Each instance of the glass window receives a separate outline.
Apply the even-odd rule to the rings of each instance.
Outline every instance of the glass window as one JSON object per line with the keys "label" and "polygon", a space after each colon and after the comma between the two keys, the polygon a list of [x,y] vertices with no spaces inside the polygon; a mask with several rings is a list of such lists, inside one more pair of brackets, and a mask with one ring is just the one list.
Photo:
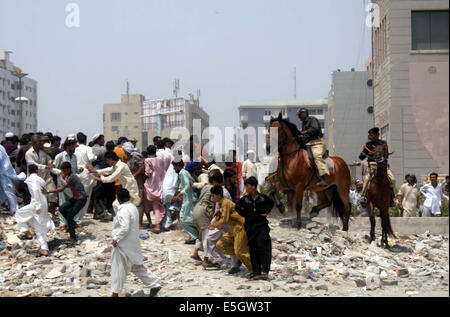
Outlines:
{"label": "glass window", "polygon": [[121,113],[111,113],[111,121],[121,121]]}
{"label": "glass window", "polygon": [[444,11],[416,11],[412,12],[411,22],[412,42],[412,50],[426,50],[449,49],[449,10]]}

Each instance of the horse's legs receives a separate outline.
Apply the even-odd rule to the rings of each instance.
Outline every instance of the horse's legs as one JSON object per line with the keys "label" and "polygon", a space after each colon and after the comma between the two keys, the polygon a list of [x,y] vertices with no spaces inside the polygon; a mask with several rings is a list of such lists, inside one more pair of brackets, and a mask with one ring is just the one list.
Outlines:
{"label": "horse's legs", "polygon": [[344,179],[341,183],[337,183],[337,190],[340,198],[343,203],[344,207],[343,232],[344,231],[348,231],[349,229],[349,225],[348,227],[351,211],[351,207],[349,193],[350,187],[350,183],[346,184],[345,180]]}
{"label": "horse's legs", "polygon": [[367,207],[368,212],[370,220],[371,227],[370,230],[370,242],[375,241],[376,238],[375,233],[375,229],[376,221],[375,217],[373,204],[369,201]]}
{"label": "horse's legs", "polygon": [[387,248],[389,248],[387,233],[387,220],[389,209],[387,208],[383,208],[380,213],[381,213],[382,223],[382,237],[381,246]]}
{"label": "horse's legs", "polygon": [[313,207],[311,211],[310,216],[311,219],[317,216],[321,210],[330,206],[331,204],[326,194],[327,189],[326,191],[320,192],[316,192],[318,200],[318,205]]}
{"label": "horse's legs", "polygon": [[296,199],[297,197],[296,206],[296,211],[297,217],[296,222],[298,230],[299,229],[301,229],[302,222],[301,219],[301,213],[303,205],[303,201],[304,187],[298,186],[297,185],[296,194]]}

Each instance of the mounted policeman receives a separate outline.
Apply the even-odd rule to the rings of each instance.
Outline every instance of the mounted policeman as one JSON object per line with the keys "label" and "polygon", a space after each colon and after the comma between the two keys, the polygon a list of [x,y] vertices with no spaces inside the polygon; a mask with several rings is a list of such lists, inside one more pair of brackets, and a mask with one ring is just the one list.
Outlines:
{"label": "mounted policeman", "polygon": [[325,176],[331,175],[327,164],[324,159],[324,157],[327,153],[325,140],[324,140],[321,126],[319,121],[317,118],[309,116],[309,110],[303,108],[298,111],[298,116],[302,123],[302,129],[299,135],[295,136],[302,142],[306,145],[311,152],[316,166],[319,174],[319,182],[315,185],[319,187],[324,187],[328,186]]}
{"label": "mounted policeman", "polygon": [[[384,141],[379,138],[380,128],[373,128],[368,131],[368,135],[369,141],[367,142],[359,156],[359,160],[363,160],[367,157],[369,166],[368,171],[365,177],[363,185],[361,203],[363,207],[367,204],[367,197],[368,185],[370,181],[375,174],[376,173],[377,163],[374,156],[375,154],[375,147],[382,145],[381,146],[383,147],[384,155],[389,156],[388,143]],[[387,171],[387,175],[390,181],[391,195],[390,206],[395,208],[394,197],[395,179],[391,170],[388,165]]]}

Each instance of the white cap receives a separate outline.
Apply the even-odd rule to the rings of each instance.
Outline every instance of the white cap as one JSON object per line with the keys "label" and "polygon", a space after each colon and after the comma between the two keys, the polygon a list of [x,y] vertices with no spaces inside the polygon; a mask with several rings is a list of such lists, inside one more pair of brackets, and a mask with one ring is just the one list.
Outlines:
{"label": "white cap", "polygon": [[7,132],[9,133],[6,133],[5,138],[10,138],[14,136],[15,135],[11,132]]}
{"label": "white cap", "polygon": [[51,144],[50,143],[46,143],[42,146],[45,148],[51,148]]}
{"label": "white cap", "polygon": [[101,136],[103,135],[99,133],[97,134],[95,134],[92,139],[92,142],[94,142]]}

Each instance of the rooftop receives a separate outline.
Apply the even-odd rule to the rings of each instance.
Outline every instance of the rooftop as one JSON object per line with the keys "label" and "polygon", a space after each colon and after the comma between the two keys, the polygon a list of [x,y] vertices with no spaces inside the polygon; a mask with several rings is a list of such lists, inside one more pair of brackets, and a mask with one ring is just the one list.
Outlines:
{"label": "rooftop", "polygon": [[253,108],[276,107],[283,108],[286,107],[306,107],[317,106],[315,107],[325,106],[329,103],[327,99],[316,99],[314,100],[277,100],[255,101],[247,101],[239,103],[238,108]]}

